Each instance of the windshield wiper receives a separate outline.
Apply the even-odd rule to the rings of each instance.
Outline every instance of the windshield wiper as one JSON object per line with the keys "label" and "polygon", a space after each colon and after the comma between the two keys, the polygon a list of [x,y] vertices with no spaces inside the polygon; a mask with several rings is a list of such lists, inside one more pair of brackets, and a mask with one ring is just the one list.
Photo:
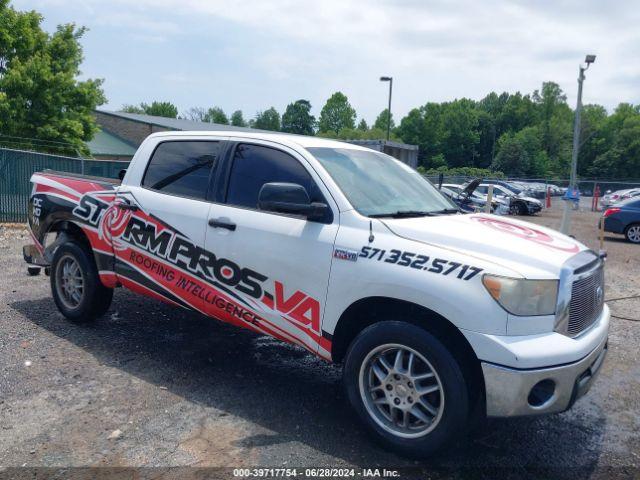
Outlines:
{"label": "windshield wiper", "polygon": [[367,215],[371,218],[405,218],[427,216],[433,216],[435,212],[423,211],[417,211],[408,210],[404,211],[399,211],[386,213],[382,213]]}
{"label": "windshield wiper", "polygon": [[458,213],[461,211],[458,209],[451,208],[449,209],[444,209],[436,211],[430,212],[432,214],[449,214]]}

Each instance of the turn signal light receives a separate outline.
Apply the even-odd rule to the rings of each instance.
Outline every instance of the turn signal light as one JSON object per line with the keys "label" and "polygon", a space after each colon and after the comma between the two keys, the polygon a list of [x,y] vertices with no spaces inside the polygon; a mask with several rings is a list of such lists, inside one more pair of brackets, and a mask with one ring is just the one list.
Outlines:
{"label": "turn signal light", "polygon": [[500,281],[495,278],[487,276],[484,276],[482,280],[486,288],[494,299],[498,301],[500,299],[501,289],[501,285]]}
{"label": "turn signal light", "polygon": [[605,218],[613,214],[620,212],[621,209],[619,208],[609,208],[604,212],[603,217]]}

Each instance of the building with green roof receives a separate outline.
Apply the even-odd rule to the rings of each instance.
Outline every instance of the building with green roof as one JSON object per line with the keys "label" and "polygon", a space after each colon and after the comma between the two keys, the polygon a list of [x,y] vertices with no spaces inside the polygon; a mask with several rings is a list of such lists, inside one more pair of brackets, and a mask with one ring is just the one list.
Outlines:
{"label": "building with green roof", "polygon": [[92,157],[101,160],[131,160],[135,152],[137,147],[126,141],[120,137],[101,128],[96,134],[92,140],[86,142]]}

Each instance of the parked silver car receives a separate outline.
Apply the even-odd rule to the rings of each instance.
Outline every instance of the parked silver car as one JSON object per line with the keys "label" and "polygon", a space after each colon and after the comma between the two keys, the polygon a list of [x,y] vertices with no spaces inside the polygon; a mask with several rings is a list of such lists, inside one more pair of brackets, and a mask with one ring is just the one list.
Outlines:
{"label": "parked silver car", "polygon": [[518,194],[503,185],[484,183],[479,186],[475,191],[486,198],[489,185],[493,185],[494,193],[493,191],[494,198],[504,201],[509,203],[509,210],[512,215],[532,215],[542,210],[542,202],[534,198],[523,195],[522,192]]}
{"label": "parked silver car", "polygon": [[640,188],[633,188],[627,189],[620,190],[613,192],[609,192],[602,197],[601,204],[603,208],[609,207],[621,201],[640,196]]}

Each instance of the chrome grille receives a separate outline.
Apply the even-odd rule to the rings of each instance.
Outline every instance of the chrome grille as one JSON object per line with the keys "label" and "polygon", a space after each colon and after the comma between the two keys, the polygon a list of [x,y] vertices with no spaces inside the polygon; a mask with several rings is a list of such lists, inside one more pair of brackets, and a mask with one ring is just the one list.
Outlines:
{"label": "chrome grille", "polygon": [[604,303],[604,271],[602,265],[588,275],[574,281],[572,285],[567,332],[569,336],[576,336],[591,326],[601,314]]}

